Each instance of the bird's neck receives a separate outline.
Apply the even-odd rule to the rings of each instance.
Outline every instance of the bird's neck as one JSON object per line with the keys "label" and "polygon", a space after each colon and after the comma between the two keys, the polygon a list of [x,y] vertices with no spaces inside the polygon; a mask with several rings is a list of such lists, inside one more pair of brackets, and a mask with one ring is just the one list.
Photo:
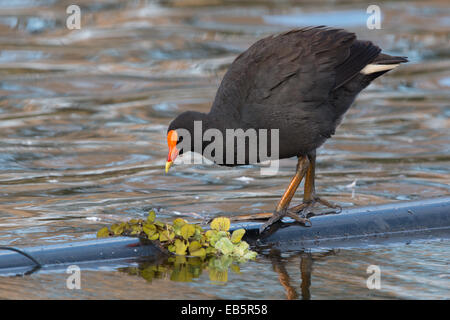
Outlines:
{"label": "bird's neck", "polygon": [[196,115],[189,127],[188,130],[191,136],[191,151],[198,151],[199,146],[201,142],[202,152],[208,144],[219,136],[226,137],[226,129],[233,129],[238,128],[238,124],[232,119],[228,116],[224,114],[218,113],[213,113],[196,113]]}

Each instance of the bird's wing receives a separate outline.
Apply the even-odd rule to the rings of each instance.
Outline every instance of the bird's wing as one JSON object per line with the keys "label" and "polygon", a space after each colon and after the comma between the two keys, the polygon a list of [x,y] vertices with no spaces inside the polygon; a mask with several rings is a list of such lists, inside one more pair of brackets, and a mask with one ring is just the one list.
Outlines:
{"label": "bird's wing", "polygon": [[236,116],[248,105],[272,105],[276,106],[289,105],[301,103],[319,104],[329,97],[330,92],[352,78],[378,55],[380,49],[369,42],[357,41],[355,34],[339,29],[334,29],[323,27],[311,27],[291,31],[275,36],[271,36],[260,40],[236,58],[225,75],[217,93],[212,110],[225,111],[229,114],[234,112]]}

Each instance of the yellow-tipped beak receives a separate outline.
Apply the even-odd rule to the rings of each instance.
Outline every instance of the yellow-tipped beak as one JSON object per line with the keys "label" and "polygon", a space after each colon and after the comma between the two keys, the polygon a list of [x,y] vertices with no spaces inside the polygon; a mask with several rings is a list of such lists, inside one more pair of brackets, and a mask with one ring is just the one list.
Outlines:
{"label": "yellow-tipped beak", "polygon": [[173,162],[171,161],[167,161],[165,167],[165,173],[169,173],[168,172]]}

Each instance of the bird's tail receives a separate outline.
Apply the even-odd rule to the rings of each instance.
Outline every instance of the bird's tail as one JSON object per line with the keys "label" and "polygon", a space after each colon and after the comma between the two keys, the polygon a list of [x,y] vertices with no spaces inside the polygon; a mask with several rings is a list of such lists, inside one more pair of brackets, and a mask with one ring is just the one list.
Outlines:
{"label": "bird's tail", "polygon": [[392,69],[396,68],[399,64],[408,62],[407,57],[391,56],[386,54],[380,53],[372,62],[364,67],[360,72],[365,75],[374,75],[377,77]]}

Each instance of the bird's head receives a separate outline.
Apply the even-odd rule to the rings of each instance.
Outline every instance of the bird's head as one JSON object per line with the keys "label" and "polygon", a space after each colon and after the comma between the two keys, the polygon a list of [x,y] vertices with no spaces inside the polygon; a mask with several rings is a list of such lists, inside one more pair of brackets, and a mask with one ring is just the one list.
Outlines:
{"label": "bird's head", "polygon": [[[166,174],[172,165],[175,159],[185,151],[192,151],[191,149],[193,145],[193,139],[203,137],[194,137],[194,121],[202,121],[206,119],[206,115],[202,113],[191,111],[184,112],[178,116],[171,122],[167,131],[167,142],[169,150],[166,162],[165,169]],[[191,141],[185,141],[189,139]]]}

